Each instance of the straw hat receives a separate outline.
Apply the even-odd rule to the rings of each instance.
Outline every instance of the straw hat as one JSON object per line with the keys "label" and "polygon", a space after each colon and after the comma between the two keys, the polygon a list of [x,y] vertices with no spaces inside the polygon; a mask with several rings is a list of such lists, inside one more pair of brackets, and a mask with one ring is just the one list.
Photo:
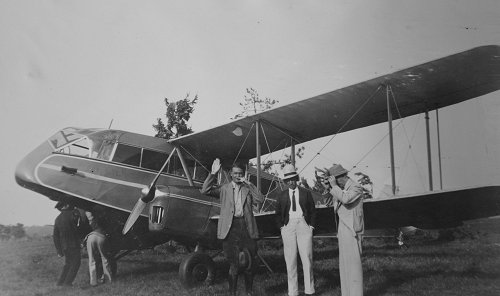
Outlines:
{"label": "straw hat", "polygon": [[283,170],[283,180],[288,180],[293,178],[297,178],[298,180],[298,175],[294,167],[290,164],[289,164],[285,166]]}

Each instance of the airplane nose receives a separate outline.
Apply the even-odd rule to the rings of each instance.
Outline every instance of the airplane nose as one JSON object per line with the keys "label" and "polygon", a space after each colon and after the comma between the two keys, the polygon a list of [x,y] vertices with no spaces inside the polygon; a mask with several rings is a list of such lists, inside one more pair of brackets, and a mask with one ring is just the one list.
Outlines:
{"label": "airplane nose", "polygon": [[52,150],[49,145],[45,142],[38,147],[22,159],[17,166],[15,172],[15,179],[18,184],[23,187],[30,187],[31,184],[38,184],[34,174],[35,174],[35,169],[38,164],[43,161],[44,158],[51,154]]}
{"label": "airplane nose", "polygon": [[34,172],[34,166],[29,163],[25,157],[17,166],[15,172],[15,177],[16,183],[20,185],[21,186],[26,187],[27,185],[35,183]]}

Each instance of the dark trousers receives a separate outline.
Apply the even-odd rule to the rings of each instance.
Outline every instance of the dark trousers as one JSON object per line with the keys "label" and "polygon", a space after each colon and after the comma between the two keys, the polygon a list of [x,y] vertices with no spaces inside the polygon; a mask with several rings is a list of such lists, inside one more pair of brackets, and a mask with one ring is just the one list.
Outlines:
{"label": "dark trousers", "polygon": [[254,267],[257,250],[257,245],[256,240],[252,239],[249,234],[247,228],[245,220],[243,217],[239,218],[235,217],[233,220],[232,224],[227,236],[223,241],[223,249],[225,256],[228,261],[230,265],[229,274],[231,276],[235,276],[238,274],[239,266],[239,252],[246,248],[249,252],[252,260],[252,265],[250,269],[246,269],[245,272],[247,274],[253,274]]}
{"label": "dark trousers", "polygon": [[62,285],[71,286],[76,276],[80,266],[81,262],[81,254],[79,248],[71,248],[63,251],[65,259],[65,264],[62,271],[58,281],[56,285]]}

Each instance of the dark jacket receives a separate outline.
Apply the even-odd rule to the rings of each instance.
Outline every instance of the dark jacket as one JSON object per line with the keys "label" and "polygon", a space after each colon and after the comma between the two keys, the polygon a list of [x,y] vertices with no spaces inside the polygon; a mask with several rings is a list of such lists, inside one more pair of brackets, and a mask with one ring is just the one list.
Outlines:
{"label": "dark jacket", "polygon": [[78,222],[74,213],[73,210],[62,210],[58,216],[55,221],[53,232],[53,236],[54,244],[58,254],[64,254],[64,251],[71,249],[80,249],[81,240],[79,234],[77,227]]}
{"label": "dark jacket", "polygon": [[[307,224],[314,227],[316,222],[316,216],[315,203],[312,197],[311,192],[300,187],[298,187],[299,193],[299,204],[302,210],[304,218]],[[276,221],[278,228],[280,228],[288,224],[289,220],[289,213],[291,204],[289,194],[289,190],[287,189],[280,193],[277,199],[277,203],[275,212],[276,214]]]}

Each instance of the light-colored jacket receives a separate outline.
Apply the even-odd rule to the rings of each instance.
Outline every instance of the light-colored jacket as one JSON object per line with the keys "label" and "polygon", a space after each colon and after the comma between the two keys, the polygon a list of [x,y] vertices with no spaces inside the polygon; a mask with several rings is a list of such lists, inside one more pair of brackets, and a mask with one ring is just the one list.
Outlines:
{"label": "light-colored jacket", "polygon": [[[215,183],[215,175],[209,174],[202,187],[201,193],[217,197],[220,197],[221,208],[217,231],[217,235],[218,239],[225,239],[231,227],[235,209],[235,206],[233,194],[233,187],[231,182],[225,184],[219,187]],[[250,238],[257,239],[259,236],[257,225],[253,212],[253,202],[262,203],[264,199],[262,195],[252,183],[249,186],[245,185],[241,188],[241,193],[243,209],[243,214],[247,227]]]}
{"label": "light-colored jacket", "polygon": [[364,225],[363,202],[363,187],[356,182],[349,178],[349,179],[346,183],[344,190],[337,186],[333,186],[330,191],[335,201],[335,208],[338,214],[340,222],[347,226],[352,232],[354,236],[364,233]]}

